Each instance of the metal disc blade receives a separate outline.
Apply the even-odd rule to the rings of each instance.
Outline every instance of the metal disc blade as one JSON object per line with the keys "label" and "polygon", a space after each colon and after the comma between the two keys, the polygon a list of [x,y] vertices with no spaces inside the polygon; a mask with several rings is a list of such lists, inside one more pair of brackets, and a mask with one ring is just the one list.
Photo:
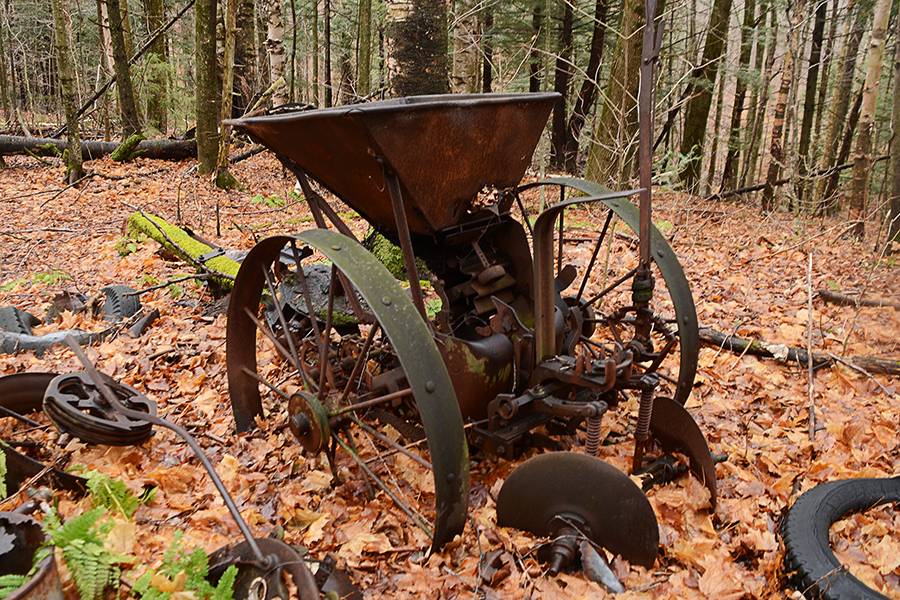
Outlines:
{"label": "metal disc blade", "polygon": [[693,418],[681,404],[669,398],[655,397],[650,429],[665,451],[681,451],[689,457],[691,471],[709,489],[711,506],[715,509],[717,500],[716,479],[714,463],[704,435]]}
{"label": "metal disc blade", "polygon": [[657,554],[659,539],[658,524],[651,505],[638,486],[624,473],[597,458],[575,452],[552,452],[531,458],[513,471],[500,490],[497,503],[497,519],[499,525],[521,529],[543,536],[552,535],[551,522],[558,516],[578,517],[587,525],[590,537],[594,542],[633,563],[649,567],[653,565]]}

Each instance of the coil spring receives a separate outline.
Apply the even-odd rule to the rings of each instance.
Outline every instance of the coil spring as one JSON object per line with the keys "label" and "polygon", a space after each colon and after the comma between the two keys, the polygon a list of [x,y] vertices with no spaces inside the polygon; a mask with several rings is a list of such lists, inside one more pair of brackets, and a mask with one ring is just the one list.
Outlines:
{"label": "coil spring", "polygon": [[635,439],[642,442],[649,438],[649,430],[652,413],[655,387],[646,386],[641,392],[639,403],[639,411],[637,424],[635,432]]}
{"label": "coil spring", "polygon": [[601,433],[602,415],[598,415],[587,418],[587,434],[586,447],[587,453],[593,456],[599,456],[599,453],[601,441]]}

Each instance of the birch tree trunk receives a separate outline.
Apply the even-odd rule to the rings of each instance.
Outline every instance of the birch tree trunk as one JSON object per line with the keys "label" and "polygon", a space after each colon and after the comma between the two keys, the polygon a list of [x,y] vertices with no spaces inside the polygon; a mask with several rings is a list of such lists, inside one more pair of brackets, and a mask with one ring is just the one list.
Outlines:
{"label": "birch tree trunk", "polygon": [[324,50],[324,93],[325,107],[330,107],[333,103],[332,68],[331,57],[331,0],[324,0],[324,32],[324,38],[323,42]]}
{"label": "birch tree trunk", "polygon": [[358,15],[358,45],[357,68],[357,94],[362,97],[367,97],[371,91],[371,61],[372,31],[371,0],[359,0]]}
{"label": "birch tree trunk", "polygon": [[809,169],[809,152],[814,116],[817,109],[816,103],[817,85],[820,66],[822,45],[826,16],[826,0],[817,0],[814,10],[814,18],[803,105],[802,119],[798,147],[798,182],[795,188],[798,202],[802,201],[807,185],[805,177]]}
{"label": "birch tree trunk", "polygon": [[741,186],[747,185],[750,180],[756,180],[758,169],[758,158],[763,138],[765,117],[769,98],[769,84],[775,58],[775,51],[778,27],[777,11],[772,8],[767,0],[763,0],[761,5],[763,17],[768,16],[770,23],[766,30],[763,55],[765,54],[762,75],[754,90],[751,100],[752,108],[754,112],[750,133],[749,144],[745,152],[741,174]]}
{"label": "birch tree trunk", "polygon": [[385,47],[387,68],[391,95],[396,97],[424,94],[437,94],[449,92],[447,13],[445,0],[388,0]]}
{"label": "birch tree trunk", "polygon": [[234,71],[234,95],[232,101],[232,109],[239,114],[243,114],[250,107],[250,103],[255,92],[259,87],[254,30],[254,0],[240,0],[237,11],[235,38]]}
{"label": "birch tree trunk", "polygon": [[894,78],[892,112],[892,136],[890,166],[892,178],[891,183],[891,197],[888,218],[889,223],[887,241],[890,250],[890,245],[900,241],[900,19],[897,19],[895,24],[894,71]]}
{"label": "birch tree trunk", "polygon": [[[755,21],[755,0],[745,0],[744,7],[743,22],[741,32],[740,51],[737,78],[735,85],[734,97],[729,129],[729,135],[725,159],[722,170],[722,180],[720,191],[736,187],[737,164],[741,143],[741,124],[744,111],[748,79],[752,76],[749,69],[753,43],[753,32]],[[758,57],[762,56],[761,47],[757,46]],[[748,118],[747,124],[751,123]]]}
{"label": "birch tree trunk", "polygon": [[790,29],[788,33],[788,47],[784,56],[782,67],[781,81],[774,108],[772,129],[770,145],[770,160],[767,171],[766,185],[763,191],[762,204],[763,213],[775,210],[774,197],[775,182],[778,180],[784,157],[782,141],[787,100],[793,83],[794,65],[798,51],[798,39],[802,25],[804,13],[804,0],[799,0],[792,5],[789,14]]}
{"label": "birch tree trunk", "polygon": [[[215,182],[218,188],[231,189],[237,186],[237,180],[229,173],[229,153],[231,133],[231,127],[225,124],[225,120],[231,117],[233,100],[234,60],[236,40],[236,19],[239,0],[221,0],[225,13],[224,18],[222,92],[220,107],[220,116],[221,130],[220,134]],[[217,235],[221,235],[220,231],[219,208],[217,203],[216,214]]]}
{"label": "birch tree trunk", "polygon": [[272,95],[273,107],[289,102],[285,76],[285,53],[283,41],[284,35],[284,24],[282,0],[266,0],[267,35],[265,45],[269,63],[269,77],[275,89]]}
{"label": "birch tree trunk", "polygon": [[195,47],[196,51],[195,68],[195,107],[198,171],[199,175],[207,175],[215,170],[218,151],[218,134],[216,58],[215,38],[216,20],[216,0],[197,0],[195,4]]}
{"label": "birch tree trunk", "polygon": [[67,183],[73,183],[82,178],[83,174],[80,147],[79,125],[77,115],[77,105],[74,72],[69,34],[70,27],[63,6],[63,0],[52,0],[51,5],[53,16],[55,45],[58,69],[59,85],[68,128],[68,149],[66,153],[66,177]]}
{"label": "birch tree trunk", "polygon": [[864,234],[869,191],[869,178],[872,165],[872,152],[874,124],[887,28],[892,4],[891,0],[878,0],[875,6],[866,64],[866,73],[857,132],[850,202],[851,206],[851,215],[857,220],[853,232],[855,237],[861,240]]}
{"label": "birch tree trunk", "polygon": [[474,0],[457,0],[454,4],[454,27],[451,32],[453,49],[452,61],[451,88],[454,93],[473,93],[478,91],[479,47],[478,14]]}

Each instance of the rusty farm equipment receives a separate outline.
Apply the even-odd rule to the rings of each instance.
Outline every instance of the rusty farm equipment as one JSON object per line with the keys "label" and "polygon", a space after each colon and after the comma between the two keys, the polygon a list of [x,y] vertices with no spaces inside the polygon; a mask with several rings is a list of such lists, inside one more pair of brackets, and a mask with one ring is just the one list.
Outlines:
{"label": "rusty farm equipment", "polygon": [[[470,452],[514,458],[529,446],[582,448],[580,452],[548,452],[530,459],[510,475],[498,498],[498,522],[556,538],[548,560],[556,571],[570,560],[575,532],[641,565],[655,562],[659,530],[648,500],[626,474],[603,462],[602,416],[631,397],[638,402],[632,469],[636,474],[657,468],[655,448],[686,454],[690,470],[708,487],[713,505],[716,498],[714,464],[704,436],[684,406],[693,386],[698,354],[697,319],[689,285],[674,252],[650,220],[649,189],[612,192],[593,182],[566,177],[522,183],[557,93],[427,96],[240,119],[232,124],[273,151],[298,180],[318,228],[264,239],[248,253],[236,278],[228,310],[227,361],[230,397],[238,430],[249,430],[265,409],[287,415],[289,427],[307,452],[334,458],[340,449],[441,548],[463,530],[468,507]],[[324,188],[400,248],[405,274],[401,283],[360,243],[347,223],[318,190]],[[568,264],[563,247],[571,242],[571,211],[590,209],[603,225],[581,261]],[[434,485],[414,507],[406,499],[414,485],[389,469],[389,460],[410,460],[431,469]],[[534,216],[527,213],[529,201],[549,205]],[[433,495],[433,512],[422,508]],[[640,208],[628,198],[641,194]]]}

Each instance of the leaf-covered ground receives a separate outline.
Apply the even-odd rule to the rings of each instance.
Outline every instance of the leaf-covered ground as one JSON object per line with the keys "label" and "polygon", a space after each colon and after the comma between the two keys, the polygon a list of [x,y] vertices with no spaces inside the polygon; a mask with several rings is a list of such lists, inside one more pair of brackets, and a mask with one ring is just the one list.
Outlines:
{"label": "leaf-covered ground", "polygon": [[[364,481],[346,458],[338,462],[344,483],[332,489],[325,459],[305,459],[276,411],[251,435],[234,435],[225,375],[225,316],[207,316],[211,299],[202,284],[184,282],[143,295],[144,304],[160,309],[162,316],[139,340],[123,335],[88,349],[102,371],[138,388],[159,403],[161,413],[190,428],[198,436],[258,535],[278,534],[318,556],[334,551],[370,597],[573,597],[602,597],[603,591],[578,573],[546,578],[531,555],[538,541],[520,532],[496,527],[494,496],[514,464],[485,458],[474,463],[471,519],[462,538],[436,556],[425,556],[426,540],[382,494],[367,502]],[[807,435],[807,370],[706,347],[701,352],[697,383],[688,405],[716,452],[729,456],[717,469],[720,495],[716,513],[709,512],[705,487],[687,477],[648,493],[660,523],[662,550],[654,569],[634,568],[617,559],[613,566],[628,591],[623,597],[724,598],[799,596],[783,584],[778,523],[796,495],[821,482],[844,477],[885,477],[900,473],[900,406],[895,378],[866,375],[841,365],[816,372],[814,394],[819,429],[812,444]],[[288,198],[294,183],[269,156],[257,156],[234,169],[247,191],[222,193],[188,172],[190,165],[140,160],[126,167],[106,160],[89,163],[96,174],[77,188],[61,191],[62,168],[19,157],[0,173],[0,305],[14,305],[42,316],[51,298],[62,289],[93,293],[106,284],[123,283],[142,289],[192,271],[186,264],[165,260],[152,240],[130,245],[121,238],[131,204],[181,222],[227,248],[250,249],[257,237],[312,227],[305,205]],[[811,316],[807,309],[807,255],[813,253],[813,287],[898,299],[898,259],[873,253],[871,240],[860,244],[839,237],[846,223],[830,219],[803,221],[781,212],[764,218],[750,204],[712,203],[660,191],[654,217],[671,240],[691,282],[701,324],[745,337],[805,347],[808,323],[812,321],[814,349],[835,354],[900,357],[900,313],[893,308],[838,308],[815,299]],[[212,550],[240,535],[208,479],[183,442],[164,430],[140,447],[126,448],[89,447],[50,431],[34,433],[69,465],[79,464],[122,479],[136,490],[150,484],[160,489],[150,504],[138,508],[133,539],[119,541],[121,548],[151,566],[178,531],[184,532],[184,546]],[[857,576],[887,594],[900,598],[900,536],[895,513],[883,509],[845,520],[831,530],[836,550]],[[79,365],[68,350],[54,349],[40,358],[31,353],[0,356],[0,373],[77,370]],[[605,431],[630,432],[635,405],[626,402],[605,424]],[[489,584],[479,578],[479,557],[500,549],[502,567]],[[42,327],[38,332],[67,327],[100,328],[102,324],[64,313],[61,321]],[[606,448],[603,457],[625,471],[631,446],[623,442]],[[602,225],[593,213],[581,210],[571,222],[587,236]],[[591,245],[569,245],[566,256],[577,264],[587,264]],[[61,494],[60,513],[71,516],[85,507]],[[221,205],[222,238],[215,238],[215,206]],[[395,469],[420,470],[415,463],[396,461]],[[368,228],[357,218],[351,225],[358,235]],[[4,436],[16,427],[3,420]]]}

